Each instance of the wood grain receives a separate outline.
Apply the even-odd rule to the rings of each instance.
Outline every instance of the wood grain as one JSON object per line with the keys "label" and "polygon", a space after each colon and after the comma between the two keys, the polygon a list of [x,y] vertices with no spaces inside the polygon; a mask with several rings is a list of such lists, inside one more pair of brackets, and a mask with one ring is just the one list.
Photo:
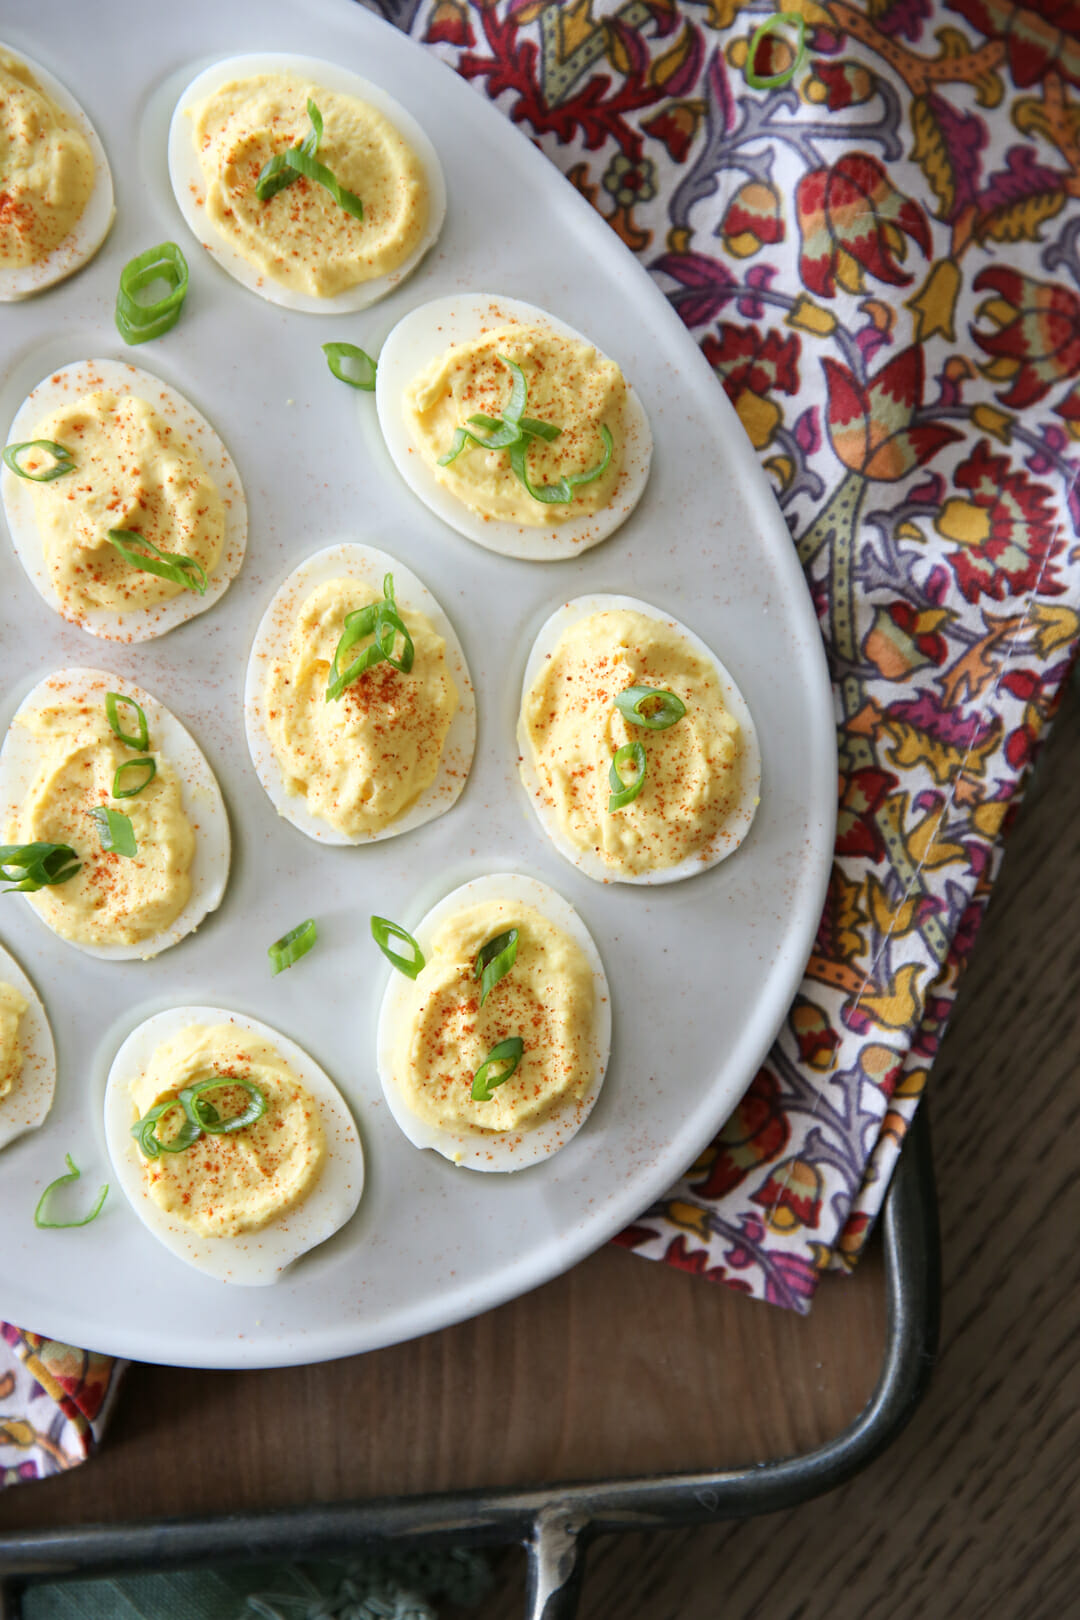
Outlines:
{"label": "wood grain", "polygon": [[[1080,1328],[1080,1086],[1080,951],[1073,919],[1080,876],[1080,706],[1064,708],[1011,844],[989,917],[931,1084],[947,1275],[944,1350],[934,1385],[911,1427],[884,1458],[844,1490],[788,1514],[738,1525],[602,1540],[591,1550],[582,1613],[592,1620],[991,1620],[1058,1620],[1080,1612],[1073,1566],[1080,1506],[1077,1339]],[[93,1464],[59,1480],[2,1493],[3,1529],[486,1484],[525,1483],[744,1462],[808,1448],[838,1429],[863,1405],[877,1372],[884,1328],[879,1264],[872,1254],[852,1280],[826,1280],[810,1318],[800,1319],[609,1247],[560,1280],[485,1317],[402,1347],[317,1368],[223,1375],[134,1368],[105,1450]],[[475,1620],[501,1620],[521,1613],[521,1558],[501,1560],[498,1586]]]}

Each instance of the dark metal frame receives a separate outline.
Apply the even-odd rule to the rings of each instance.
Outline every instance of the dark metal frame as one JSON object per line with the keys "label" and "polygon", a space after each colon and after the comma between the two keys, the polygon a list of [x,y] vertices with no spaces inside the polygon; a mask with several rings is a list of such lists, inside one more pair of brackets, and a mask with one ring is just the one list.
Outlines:
{"label": "dark metal frame", "polygon": [[888,1313],[887,1345],[877,1388],[854,1424],[812,1452],[744,1469],[564,1485],[535,1490],[472,1491],[143,1524],[98,1526],[0,1536],[0,1620],[18,1620],[21,1593],[30,1582],[174,1567],[258,1560],[298,1559],[412,1547],[525,1545],[528,1556],[527,1620],[570,1620],[576,1607],[587,1543],[598,1534],[699,1524],[785,1510],[842,1484],[886,1449],[911,1417],[926,1387],[937,1350],[940,1313],[940,1237],[925,1102],[915,1120],[887,1197],[882,1219]]}

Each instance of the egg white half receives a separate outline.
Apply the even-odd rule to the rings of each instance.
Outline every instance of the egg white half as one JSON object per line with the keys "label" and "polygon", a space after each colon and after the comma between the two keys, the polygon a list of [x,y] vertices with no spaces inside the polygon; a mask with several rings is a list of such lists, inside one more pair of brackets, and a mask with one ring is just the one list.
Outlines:
{"label": "egg white half", "polygon": [[93,258],[107,235],[115,215],[113,184],[110,167],[100,139],[86,112],[66,88],[40,64],[20,49],[0,41],[0,49],[21,61],[32,73],[47,96],[74,121],[88,144],[94,165],[94,182],[86,207],[72,230],[44,260],[29,266],[0,268],[0,301],[16,301],[30,296],[69,277]]}
{"label": "egg white half", "polygon": [[474,341],[492,328],[509,323],[546,326],[583,344],[591,341],[564,322],[531,304],[492,293],[454,295],[434,300],[410,312],[390,332],[377,359],[376,400],[380,424],[389,453],[405,482],[429,509],[456,531],[491,551],[526,560],[551,561],[577,555],[604,540],[628,518],[644,492],[652,455],[652,437],[645,411],[629,384],[624,409],[625,439],[622,448],[622,470],[610,503],[598,512],[535,528],[503,520],[489,519],[471,510],[437,479],[424,460],[402,409],[406,390],[420,372],[453,345]]}
{"label": "egg white half", "polygon": [[550,887],[534,879],[515,873],[499,873],[472,880],[452,892],[433,907],[411,931],[427,960],[431,958],[433,937],[442,924],[465,907],[492,902],[530,906],[575,940],[592,968],[595,993],[591,1045],[595,1060],[594,1076],[587,1094],[532,1128],[501,1132],[458,1132],[434,1126],[414,1115],[393,1079],[395,1038],[414,982],[392,967],[380,1010],[377,1031],[377,1063],[382,1089],[393,1117],[407,1138],[419,1148],[432,1148],[457,1165],[486,1172],[512,1172],[542,1161],[561,1149],[581,1128],[599,1098],[610,1055],[612,1024],[610,989],[596,944],[576,910]]}
{"label": "egg white half", "polygon": [[[439,236],[446,210],[446,185],[436,149],[418,122],[400,103],[376,85],[345,68],[317,58],[287,53],[257,53],[225,59],[200,72],[181,94],[171,120],[168,144],[169,173],[176,201],[189,227],[206,251],[238,282],[273,304],[306,313],[339,315],[364,309],[388,295],[413,272]],[[233,79],[284,72],[304,76],[332,91],[364,100],[384,115],[417,154],[426,176],[429,198],[429,217],[423,236],[414,251],[392,272],[356,285],[331,297],[321,298],[281,285],[249,261],[219,233],[205,211],[206,181],[193,138],[194,123],[190,109]]]}
{"label": "egg white half", "polygon": [[[20,406],[7,435],[8,444],[33,440],[38,423],[53,411],[92,392],[108,388],[120,395],[140,397],[149,402],[198,453],[219,491],[224,505],[225,527],[221,556],[209,579],[205,596],[186,589],[157,606],[116,613],[98,608],[68,620],[91,634],[109,641],[131,643],[156,638],[216,604],[240,569],[247,541],[247,506],[237,468],[216,431],[183,395],[158,378],[130,364],[101,358],[74,362],[52,372],[37,385]],[[32,496],[33,484],[3,465],[0,475],[0,493],[14,549],[32,584],[50,608],[67,619],[46,564]]]}
{"label": "egg white half", "polygon": [[[327,845],[369,844],[415,829],[449,810],[461,794],[472,763],[476,737],[476,696],[460,642],[440,605],[415,574],[390,555],[366,544],[346,543],[319,550],[291,573],[272,598],[256,633],[247,668],[244,696],[245,727],[251,758],[260,781],[277,812],[308,837]],[[460,698],[446,738],[435,779],[401,817],[376,833],[350,837],[308,811],[305,797],[288,792],[263,722],[263,687],[269,666],[287,653],[290,635],[299,609],[310,594],[326,581],[343,577],[355,578],[381,595],[385,573],[394,575],[396,599],[402,607],[425,614],[446,645],[446,661]]]}
{"label": "egg white half", "polygon": [[[520,776],[538,820],[559,853],[589,877],[598,881],[646,885],[666,884],[690,878],[729,857],[746,838],[758,806],[761,789],[761,757],[757,733],[748,706],[733,676],[704,641],[675,617],[646,602],[628,596],[599,594],[579,597],[561,606],[541,627],[526,663],[517,729]],[[573,625],[597,613],[618,610],[637,611],[678,631],[701,658],[709,662],[717,672],[724,704],[740,727],[740,773],[737,795],[723,823],[711,843],[697,853],[666,869],[624,875],[591,850],[581,851],[567,840],[549,806],[533,762],[532,750],[523,720],[525,698],[564,633]]]}
{"label": "egg white half", "polygon": [[42,1003],[32,983],[9,952],[0,945],[0,981],[11,985],[25,997],[28,1006],[19,1023],[18,1043],[22,1051],[22,1067],[11,1092],[0,1098],[0,1150],[19,1136],[41,1125],[50,1111],[56,1087],[56,1064],[54,1043],[49,1022]]}
{"label": "egg white half", "polygon": [[[104,1127],[109,1154],[120,1186],[136,1214],[153,1236],[185,1263],[223,1282],[251,1286],[272,1284],[301,1255],[327,1240],[352,1217],[358,1205],[364,1183],[364,1159],[357,1128],[345,1099],[328,1075],[302,1048],[272,1028],[244,1014],[207,1006],[181,1006],[156,1014],[139,1025],[122,1044],[109,1070],[104,1101]],[[233,1237],[205,1238],[159,1207],[143,1189],[143,1156],[130,1130],[137,1116],[130,1085],[146,1070],[156,1048],[194,1024],[212,1026],[225,1023],[271,1043],[318,1105],[325,1136],[326,1158],[317,1182],[303,1202],[260,1230]]]}
{"label": "egg white half", "polygon": [[[188,902],[169,927],[135,944],[94,945],[64,940],[86,954],[108,960],[148,959],[180,941],[221,904],[227,882],[230,862],[230,834],[227,814],[216,776],[197,742],[171,711],[140,686],[105,671],[81,667],[58,671],[39,682],[19,705],[0,748],[0,836],[30,791],[40,763],[36,740],[26,728],[14,723],[21,715],[57,701],[70,700],[104,704],[108,690],[136,699],[146,713],[150,751],[160,752],[176,772],[180,785],[183,808],[195,832],[195,851],[190,871],[191,891]],[[34,893],[22,896],[37,912]]]}

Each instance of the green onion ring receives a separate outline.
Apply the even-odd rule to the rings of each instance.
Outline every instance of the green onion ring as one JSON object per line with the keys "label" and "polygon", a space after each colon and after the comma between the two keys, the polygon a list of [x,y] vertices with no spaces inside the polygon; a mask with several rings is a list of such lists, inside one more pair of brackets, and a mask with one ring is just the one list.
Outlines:
{"label": "green onion ring", "polygon": [[[207,572],[196,559],[183,554],[166,552],[135,531],[111,529],[107,533],[108,540],[131,566],[169,580],[203,596],[207,589]],[[145,546],[152,555],[146,556],[134,550],[133,545]]]}
{"label": "green onion ring", "polygon": [[[170,1096],[155,1105],[131,1127],[131,1135],[135,1137],[144,1156],[151,1159],[159,1158],[161,1152],[178,1153],[185,1151],[197,1141],[203,1133],[202,1127],[190,1119],[176,1096]],[[184,1116],[180,1129],[167,1141],[163,1141],[156,1133],[157,1122],[164,1116],[179,1106]]]}
{"label": "green onion ring", "polygon": [[[127,263],[121,273],[115,311],[116,326],[125,342],[134,345],[159,337],[172,328],[178,320],[188,290],[189,274],[186,260],[178,245],[170,241],[150,248]],[[165,296],[150,303],[141,303],[136,295],[159,278],[169,282],[169,291]]]}
{"label": "green onion ring", "polygon": [[[609,770],[609,784],[612,790],[608,805],[608,813],[618,811],[634,801],[640,792],[645,778],[646,768],[646,757],[643,745],[636,740],[621,746],[614,754]],[[620,773],[622,769],[632,763],[636,770],[636,776],[628,785]]]}
{"label": "green onion ring", "polygon": [[[108,722],[115,735],[128,746],[143,752],[147,749],[149,740],[147,719],[141,705],[132,698],[116,692],[106,692],[105,697],[105,705]],[[118,707],[121,704],[132,708],[138,716],[139,730],[137,738],[127,735],[122,729],[118,714]]]}
{"label": "green onion ring", "polygon": [[473,976],[480,979],[480,1006],[482,1007],[489,994],[513,966],[517,956],[519,932],[516,926],[488,940],[477,954]]}
{"label": "green onion ring", "polygon": [[359,220],[363,220],[363,205],[361,199],[341,185],[329,169],[300,148],[293,148],[287,152],[277,154],[269,160],[260,173],[256,186],[256,195],[262,200],[266,200],[269,187],[284,170],[292,170],[323,186],[347,213]]}
{"label": "green onion ring", "polygon": [[[176,1095],[189,1123],[209,1135],[232,1134],[262,1118],[268,1107],[265,1095],[251,1080],[214,1075],[182,1089]],[[217,1109],[204,1099],[206,1093],[229,1087],[239,1087],[248,1093],[250,1100],[244,1111],[223,1120]]]}
{"label": "green onion ring", "polygon": [[[76,464],[71,452],[63,445],[47,439],[40,439],[26,442],[8,444],[3,450],[3,461],[10,470],[21,478],[38,483],[47,483],[76,469]],[[53,465],[45,470],[38,472],[27,471],[18,464],[23,454],[32,450],[44,451],[53,458]]]}
{"label": "green onion ring", "polygon": [[[751,38],[746,59],[745,76],[747,84],[753,89],[769,89],[783,87],[792,80],[804,61],[806,54],[805,31],[805,18],[800,14],[781,12],[769,16],[758,28]],[[763,77],[758,76],[753,66],[758,48],[762,41],[783,26],[793,28],[796,32],[795,58],[792,65],[779,74]]]}
{"label": "green onion ring", "polygon": [[99,1191],[96,1201],[88,1214],[79,1220],[57,1221],[48,1219],[43,1212],[50,1195],[61,1186],[81,1179],[81,1172],[74,1163],[70,1153],[66,1153],[65,1158],[69,1173],[60,1176],[46,1186],[39,1199],[34,1211],[34,1225],[40,1229],[69,1229],[86,1226],[95,1220],[101,1211],[109,1191],[109,1183],[103,1184]]}
{"label": "green onion ring", "polygon": [[131,820],[126,814],[99,805],[91,809],[90,814],[97,825],[102,849],[107,853],[115,853],[124,857],[131,858],[137,855],[137,845]]}
{"label": "green onion ring", "polygon": [[[386,573],[383,583],[384,601],[369,604],[347,615],[328,676],[325,701],[339,700],[346,689],[372,666],[385,660],[401,673],[408,673],[413,666],[415,647],[406,625],[396,611],[392,573]],[[342,658],[357,642],[370,635],[374,638],[354,662],[342,672],[340,666]],[[399,633],[403,639],[403,648],[400,657],[394,656]]]}
{"label": "green onion ring", "polygon": [[[372,937],[383,953],[393,966],[410,978],[415,980],[425,965],[425,958],[418,943],[408,931],[386,918],[373,915],[370,920]],[[394,951],[388,942],[393,938],[407,945],[413,954],[411,960]]]}
{"label": "green onion ring", "polygon": [[317,939],[317,928],[314,919],[309,918],[276,940],[268,949],[274,975],[290,967],[312,949]]}
{"label": "green onion ring", "polygon": [[[512,1036],[494,1046],[474,1075],[471,1093],[472,1100],[484,1102],[491,1100],[491,1093],[494,1088],[506,1082],[517,1069],[524,1051],[524,1042],[520,1036]],[[490,1068],[503,1063],[509,1064],[504,1073],[492,1080],[489,1075]]]}
{"label": "green onion ring", "polygon": [[[329,369],[336,378],[356,389],[364,391],[374,391],[376,385],[377,361],[360,348],[347,342],[333,342],[322,345],[322,352],[326,355]],[[348,375],[347,367],[351,367],[355,374]]]}
{"label": "green onion ring", "polygon": [[[678,696],[669,690],[640,685],[630,687],[619,693],[614,700],[615,706],[628,722],[652,730],[665,730],[673,725],[687,713],[686,706]],[[659,700],[659,706],[647,716],[643,711],[643,706],[651,700]]]}
{"label": "green onion ring", "polygon": [[[145,789],[156,776],[156,762],[153,757],[148,756],[125,761],[115,770],[111,794],[112,798],[123,799],[135,797]],[[133,770],[140,770],[146,773],[141,781],[135,787],[123,788],[120,784],[124,773]]]}
{"label": "green onion ring", "polygon": [[0,846],[0,878],[10,886],[1,892],[35,892],[44,887],[62,884],[74,876],[81,868],[81,864],[73,848],[65,844],[36,842],[23,845]]}

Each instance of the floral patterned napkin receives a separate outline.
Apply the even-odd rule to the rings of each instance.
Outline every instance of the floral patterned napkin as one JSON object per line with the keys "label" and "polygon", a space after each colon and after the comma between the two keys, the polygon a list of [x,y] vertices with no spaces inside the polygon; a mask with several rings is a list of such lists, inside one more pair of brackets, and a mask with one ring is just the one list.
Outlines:
{"label": "floral patterned napkin", "polygon": [[[758,0],[499,0],[386,0],[373,8],[439,54],[533,138],[640,257],[696,336],[769,475],[807,573],[834,675],[841,766],[838,844],[826,908],[807,975],[777,1043],[729,1123],[679,1185],[620,1238],[629,1248],[803,1311],[823,1270],[852,1267],[863,1247],[946,1023],[1000,861],[1001,837],[1074,653],[1080,620],[1080,0],[783,0],[804,21],[809,52],[788,86],[759,91],[747,82],[749,40],[773,7]],[[0,1480],[68,1465],[92,1446],[117,1378],[111,1363],[6,1330],[16,1354],[0,1385]],[[792,60],[775,40],[758,48],[757,74],[779,73]]]}

